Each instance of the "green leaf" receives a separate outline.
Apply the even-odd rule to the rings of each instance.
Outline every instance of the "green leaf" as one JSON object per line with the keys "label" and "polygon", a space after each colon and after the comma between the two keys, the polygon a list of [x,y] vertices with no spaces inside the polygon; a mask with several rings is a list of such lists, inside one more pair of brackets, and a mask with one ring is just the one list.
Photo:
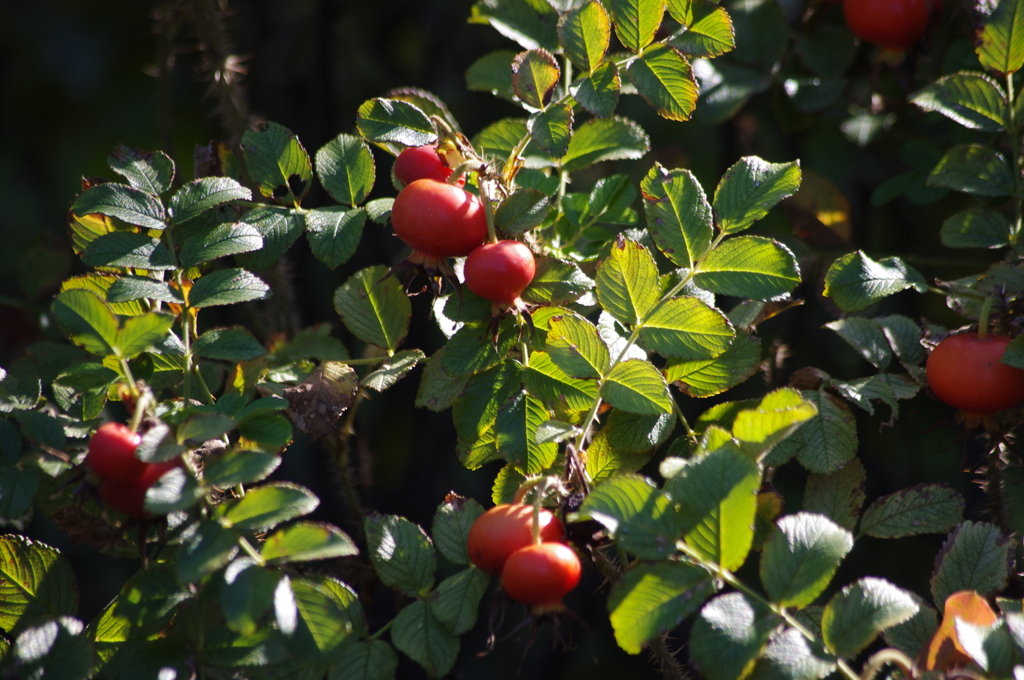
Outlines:
{"label": "green leaf", "polygon": [[186,239],[179,255],[179,261],[182,268],[193,267],[222,257],[259,250],[264,246],[263,237],[257,229],[243,222],[219,225],[211,230]]}
{"label": "green leaf", "polygon": [[[8,419],[0,419],[0,462],[10,465],[14,464],[20,459],[23,442],[17,426]],[[2,381],[3,371],[4,370],[0,369],[0,381]],[[91,366],[97,366],[95,363]]]}
{"label": "green leaf", "polygon": [[859,459],[855,458],[838,470],[828,475],[811,474],[808,478],[804,492],[803,507],[805,511],[824,515],[840,526],[851,531],[856,527],[861,508],[865,499],[865,471]]}
{"label": "green leaf", "polygon": [[444,348],[440,348],[430,359],[426,364],[422,374],[416,398],[415,406],[419,408],[426,408],[435,412],[441,412],[451,407],[455,400],[465,387],[469,376],[452,376],[447,373],[443,365]]}
{"label": "green leaf", "polygon": [[611,160],[635,160],[644,156],[650,149],[650,141],[648,135],[634,121],[618,116],[605,119],[593,119],[578,127],[573,135],[567,152],[560,162],[564,170],[572,172],[586,168],[596,163]]}
{"label": "green leaf", "polygon": [[493,331],[483,324],[466,324],[449,340],[442,361],[443,368],[450,374],[460,376],[475,374],[491,369],[504,361],[517,342],[518,330],[510,320],[499,325],[497,338],[495,340]]}
{"label": "green leaf", "polygon": [[357,115],[357,128],[364,139],[371,142],[384,145],[392,143],[407,146],[421,146],[435,142],[437,138],[429,119],[422,111],[413,105],[403,101],[387,99],[372,99],[365,102],[359,107]]}
{"label": "green leaf", "polygon": [[306,226],[303,215],[296,212],[285,212],[279,209],[259,208],[245,214],[246,223],[255,228],[263,238],[263,247],[256,251],[240,254],[235,258],[239,264],[249,269],[260,271],[268,269],[275,265],[288,249],[301,235]]}
{"label": "green leaf", "polygon": [[502,202],[498,207],[495,214],[495,227],[511,235],[518,235],[526,232],[542,223],[547,217],[550,206],[548,197],[538,190],[526,188],[517,190]]}
{"label": "green leaf", "polygon": [[725,233],[735,233],[746,229],[765,216],[769,210],[783,200],[795,194],[800,187],[802,176],[799,162],[777,164],[769,163],[757,157],[748,156],[733,165],[723,176],[715,192],[714,208],[720,230]]}
{"label": "green leaf", "polygon": [[484,512],[479,503],[471,498],[467,499],[452,493],[438,507],[434,515],[431,531],[436,547],[447,560],[455,564],[465,565],[470,564],[466,546],[469,530],[475,520]]}
{"label": "green leaf", "polygon": [[609,8],[615,27],[616,35],[623,46],[635,53],[641,52],[654,38],[661,24],[665,10],[664,3],[660,0],[608,0]]}
{"label": "green leaf", "polygon": [[92,670],[94,650],[91,642],[84,633],[84,625],[77,619],[65,615],[20,631],[8,655],[15,668],[16,678],[45,678],[49,680],[84,680],[92,676]]}
{"label": "green leaf", "polygon": [[975,49],[983,67],[999,75],[1013,74],[1024,65],[1024,31],[1019,30],[1024,23],[1024,3],[1019,0],[1003,0],[999,2],[979,2],[976,9],[980,23],[976,36]]}
{"label": "green leaf", "polygon": [[[693,57],[716,57],[735,49],[735,33],[732,21],[725,9],[713,5],[709,2],[698,2],[689,3],[695,10],[689,20],[679,22],[684,24],[687,29],[671,36],[667,43],[684,54]],[[668,6],[669,12],[673,11],[672,2]]]}
{"label": "green leaf", "polygon": [[166,214],[160,199],[152,194],[120,183],[104,183],[92,187],[81,194],[72,205],[70,210],[75,215],[84,216],[98,213],[119,219],[127,223],[150,229],[162,230],[166,228]]}
{"label": "green leaf", "polygon": [[540,400],[524,391],[514,398],[500,410],[495,421],[494,436],[495,444],[505,459],[514,466],[517,471],[527,475],[536,475],[551,467],[557,459],[558,449],[556,442],[539,443],[536,434],[538,428],[552,416]]}
{"label": "green leaf", "polygon": [[645,348],[667,356],[691,360],[702,360],[713,359],[725,353],[735,337],[735,332],[723,313],[694,297],[679,297],[668,300],[656,308],[644,321],[640,330],[640,342]]}
{"label": "green leaf", "polygon": [[602,307],[626,327],[632,327],[644,321],[646,316],[660,299],[659,275],[656,263],[649,250],[641,244],[625,239],[620,236],[610,250],[608,257],[598,267],[596,279],[597,295]]}
{"label": "green leaf", "polygon": [[32,411],[24,410],[15,412],[14,416],[18,423],[25,438],[31,441],[60,450],[64,448],[66,441],[66,437],[61,421],[49,413],[41,411]]}
{"label": "green leaf", "polygon": [[112,354],[117,343],[118,321],[106,302],[94,293],[84,289],[73,289],[59,293],[51,307],[54,318],[67,331],[72,342],[93,354],[102,355]]}
{"label": "green leaf", "polygon": [[251,530],[268,529],[286,521],[311,513],[319,504],[319,499],[310,491],[300,486],[286,482],[272,482],[250,489],[242,499],[219,506],[218,511],[222,522],[229,526],[233,526],[241,530]]}
{"label": "green leaf", "polygon": [[747,332],[740,332],[725,352],[714,358],[688,360],[671,358],[666,366],[666,381],[673,383],[685,394],[694,397],[705,397],[717,395],[745,381],[757,371],[761,363],[762,347],[759,339]]}
{"label": "green leaf", "polygon": [[276,564],[336,558],[358,554],[358,548],[344,532],[329,524],[309,522],[298,522],[275,532],[266,539],[260,551],[262,556],[267,562]]}
{"label": "green leaf", "polygon": [[785,678],[792,680],[819,680],[827,676],[835,669],[836,659],[824,649],[819,641],[810,642],[798,629],[786,627],[775,632],[764,649],[753,670],[747,677],[751,680],[773,680]]}
{"label": "green leaf", "polygon": [[641,188],[647,220],[648,230],[661,251],[676,265],[690,268],[710,247],[713,233],[711,208],[699,183],[689,170],[667,170],[656,162],[641,183]]}
{"label": "green leaf", "polygon": [[912,535],[932,533],[946,533],[962,521],[965,502],[962,496],[954,490],[938,484],[923,484],[876,499],[866,508],[861,519],[860,532],[878,538],[899,538]]}
{"label": "green leaf", "polygon": [[107,157],[107,162],[111,169],[125,177],[134,188],[153,194],[161,194],[169,189],[174,178],[175,168],[173,161],[162,151],[151,152],[119,144]]}
{"label": "green leaf", "polygon": [[584,274],[577,263],[546,257],[541,257],[536,259],[536,271],[532,280],[521,296],[524,301],[536,304],[546,304],[555,305],[576,302],[585,293],[594,288],[594,281]]}
{"label": "green leaf", "polygon": [[645,644],[660,634],[676,628],[682,620],[694,613],[703,601],[714,592],[715,586],[707,572],[699,567],[679,562],[660,561],[652,564],[641,564],[628,570],[620,581],[616,583],[608,597],[610,620],[617,642],[622,649],[631,654],[639,654]]}
{"label": "green leaf", "polygon": [[378,265],[363,269],[350,277],[334,294],[334,306],[348,329],[361,340],[393,351],[405,339],[411,314],[411,306],[400,282],[394,277],[387,276],[388,272],[386,266]]}
{"label": "green leaf", "polygon": [[843,559],[853,547],[853,534],[819,514],[799,513],[781,518],[763,548],[760,564],[761,580],[771,601],[781,607],[803,608],[815,600],[827,587]]}
{"label": "green leaf", "polygon": [[611,117],[617,107],[621,84],[618,70],[614,62],[606,62],[594,70],[591,74],[576,81],[570,86],[570,94],[584,110],[599,118],[606,118]]}
{"label": "green leaf", "polygon": [[454,665],[459,650],[459,638],[449,632],[435,616],[431,607],[425,601],[417,601],[401,610],[395,619],[391,631],[391,639],[397,649],[422,666],[431,677],[442,677],[447,675]]}
{"label": "green leaf", "polygon": [[145,512],[152,515],[164,515],[181,510],[185,510],[196,504],[205,495],[206,490],[199,486],[195,478],[180,467],[176,467],[165,473],[150,487],[146,491],[144,505]]}
{"label": "green leaf", "polygon": [[175,565],[179,582],[183,584],[196,583],[209,574],[227,565],[239,551],[239,541],[241,537],[238,531],[224,527],[214,520],[204,520],[198,526],[195,533],[182,543],[175,556]]}
{"label": "green leaf", "polygon": [[726,240],[707,255],[694,276],[694,282],[698,287],[720,294],[765,301],[777,300],[786,297],[800,282],[800,272],[795,256],[787,247],[776,241],[762,237],[752,236],[742,236]]}
{"label": "green leaf", "polygon": [[369,194],[374,184],[375,166],[371,151],[362,139],[353,135],[342,133],[326,144],[317,151],[315,158],[316,169],[320,182],[331,196],[340,203],[352,206],[362,203]]}
{"label": "green leaf", "polygon": [[[636,454],[613,448],[612,434],[606,426],[600,430],[590,443],[586,451],[586,470],[593,482],[614,478],[626,473],[634,473],[638,471],[648,463],[651,457],[651,452]],[[627,414],[635,417],[637,414]]]}
{"label": "green leaf", "polygon": [[205,275],[196,281],[189,294],[188,299],[190,307],[197,308],[234,304],[248,301],[266,299],[269,295],[270,287],[254,274],[242,268],[231,268],[214,271]]}
{"label": "green leaf", "polygon": [[223,613],[229,628],[243,635],[251,635],[255,633],[261,619],[273,604],[273,596],[280,574],[256,565],[251,558],[245,557],[237,560],[225,570],[220,600]]}
{"label": "green leaf", "polygon": [[294,579],[290,583],[290,589],[293,595],[296,615],[293,628],[289,631],[282,626],[282,631],[291,638],[290,644],[294,652],[301,658],[307,659],[311,657],[321,663],[330,663],[337,659],[345,647],[345,643],[354,631],[354,627],[339,602],[328,589],[311,581]]}
{"label": "green leaf", "polygon": [[510,50],[499,50],[490,53],[474,61],[466,71],[466,86],[467,90],[488,92],[496,96],[509,100],[513,99],[510,64],[517,53]]}
{"label": "green leaf", "polygon": [[778,2],[745,2],[740,4],[729,4],[729,12],[735,26],[736,50],[733,57],[766,72],[772,72],[773,68],[785,54],[789,37],[786,18]]}
{"label": "green leaf", "polygon": [[587,497],[579,510],[581,517],[595,520],[603,525],[622,549],[642,559],[662,560],[675,552],[675,542],[680,530],[679,520],[669,498],[654,486],[648,479],[632,474],[621,474],[610,478],[597,485]]}
{"label": "green leaf", "polygon": [[339,659],[332,669],[328,676],[328,680],[389,680],[395,677],[395,672],[398,665],[398,656],[388,643],[378,640],[364,641],[350,642],[342,648]]}
{"label": "green leaf", "polygon": [[715,598],[703,607],[691,630],[689,641],[690,656],[702,675],[710,680],[736,680],[743,677],[753,665],[773,630],[778,624],[778,617],[740,592],[732,592]]}
{"label": "green leaf", "polygon": [[948,536],[936,558],[936,567],[930,581],[930,587],[933,599],[941,611],[948,596],[962,590],[973,590],[983,597],[1002,591],[1006,586],[1013,557],[1014,546],[1010,539],[1004,536],[996,526],[988,523],[965,521],[957,526]]}
{"label": "green leaf", "polygon": [[263,196],[289,204],[297,203],[307,194],[312,184],[312,167],[308,154],[294,134],[284,126],[271,122],[263,122],[242,135],[241,146],[247,170]]}
{"label": "green leaf", "polygon": [[954,214],[943,222],[940,232],[940,238],[944,246],[951,248],[1000,248],[1009,244],[1011,225],[1009,220],[1001,213],[990,208],[970,208]]}
{"label": "green leaf", "polygon": [[646,102],[662,117],[670,120],[681,121],[689,120],[697,105],[698,89],[689,62],[677,49],[664,45],[658,45],[647,50],[639,57],[630,62],[626,69],[626,76]]}
{"label": "green leaf", "polygon": [[513,362],[508,361],[474,376],[470,379],[463,393],[452,406],[453,421],[459,438],[466,441],[477,441],[492,429],[498,412],[503,403],[519,392],[521,388],[519,371]]}
{"label": "green leaf", "polygon": [[781,388],[766,395],[755,408],[740,410],[735,416],[732,426],[732,433],[744,453],[759,460],[763,458],[771,448],[784,439],[802,424],[812,420],[818,415],[818,410],[813,403],[806,401],[800,393],[790,388]]}
{"label": "green leaf", "polygon": [[1001,359],[1001,363],[1020,369],[1024,370],[1024,341],[1018,336],[1009,343]]}
{"label": "green leaf", "polygon": [[166,282],[142,276],[124,276],[116,279],[107,290],[106,297],[107,301],[112,303],[129,302],[140,299],[147,299],[180,304],[184,304],[184,299],[179,291],[173,288]]}
{"label": "green leaf", "polygon": [[586,411],[591,407],[598,392],[596,381],[572,378],[556,364],[546,352],[535,351],[530,354],[530,363],[523,371],[523,382],[529,392],[549,403],[557,404],[561,408],[574,412]]}
{"label": "green leaf", "polygon": [[0,518],[10,521],[18,520],[31,511],[40,483],[40,472],[33,468],[20,469],[12,467],[0,469]]}
{"label": "green leaf", "polygon": [[143,234],[131,232],[112,232],[100,236],[91,242],[82,254],[83,262],[92,267],[107,267],[136,268],[154,270],[165,270],[174,268],[173,258],[165,246],[158,240]]}
{"label": "green leaf", "polygon": [[572,133],[573,113],[571,106],[562,104],[550,107],[543,111],[538,111],[530,116],[527,126],[534,144],[543,151],[555,157],[562,157],[567,151]]}
{"label": "green leaf", "polygon": [[391,387],[418,365],[426,357],[421,350],[415,349],[398,352],[394,355],[379,368],[366,375],[360,383],[363,386],[378,391],[383,391]]}
{"label": "green leaf", "polygon": [[218,438],[232,430],[235,425],[235,419],[227,415],[216,413],[202,412],[188,418],[177,427],[176,438],[179,443],[184,443],[190,440],[196,443],[201,443],[214,438]]}
{"label": "green leaf", "polygon": [[947,76],[943,76],[914,95],[910,101],[926,111],[936,111],[968,128],[989,132],[1000,132],[1006,127],[1007,106],[1006,97],[998,83],[991,77],[977,72],[964,71]]}
{"label": "green leaf", "polygon": [[307,229],[306,233],[314,256],[329,267],[333,269],[348,261],[355,252],[361,238],[367,213],[362,208],[349,209],[333,207],[309,211],[305,215]]}
{"label": "green leaf", "polygon": [[606,371],[610,361],[608,347],[600,336],[596,327],[585,318],[571,313],[567,313],[552,318],[547,336],[546,349],[551,359],[560,369],[573,378],[582,378],[599,377]]}
{"label": "green leaf", "polygon": [[605,8],[598,2],[592,0],[579,7],[573,8],[561,15],[557,27],[559,41],[566,55],[585,72],[592,73],[602,62],[610,44],[611,20]]}
{"label": "green leaf", "polygon": [[909,593],[880,578],[866,577],[846,587],[832,598],[824,610],[821,623],[823,639],[829,650],[841,657],[852,658],[874,640],[879,633],[912,617],[918,611],[918,605]]}
{"label": "green leaf", "polygon": [[645,414],[671,413],[672,409],[672,398],[669,393],[664,377],[654,365],[641,359],[630,359],[614,365],[607,375],[601,388],[601,396],[612,406],[632,413]]}
{"label": "green leaf", "polygon": [[[727,63],[713,63],[707,59],[696,59],[693,64],[693,71],[699,86],[700,94],[694,119],[709,125],[720,124],[733,117],[753,96],[769,89],[772,84],[772,79],[759,70]],[[768,2],[761,5],[767,6]]]}
{"label": "green leaf", "polygon": [[825,324],[825,327],[835,332],[861,355],[867,361],[877,368],[883,370],[889,366],[893,353],[888,341],[881,327],[870,319],[859,317],[849,317]]}
{"label": "green leaf", "polygon": [[266,351],[245,327],[231,327],[233,328],[213,329],[205,332],[196,340],[192,347],[194,353],[205,358],[236,362],[252,360],[267,355]]}
{"label": "green leaf", "polygon": [[0,628],[9,633],[43,621],[52,617],[77,613],[78,597],[74,574],[69,563],[54,548],[22,536],[8,534],[0,536]]}
{"label": "green leaf", "polygon": [[229,177],[204,177],[184,185],[170,198],[168,211],[173,223],[180,224],[198,217],[205,212],[235,200],[251,200],[252,196],[251,191]]}
{"label": "green leaf", "polygon": [[742,565],[752,546],[754,519],[761,476],[757,463],[749,457],[729,448],[720,448],[697,459],[685,467],[681,474],[668,481],[665,489],[679,509],[684,541],[699,554],[729,570],[736,570]]}
{"label": "green leaf", "polygon": [[430,540],[420,527],[406,519],[392,515],[374,514],[366,518],[365,527],[370,558],[380,580],[387,586],[411,596],[427,593],[434,584],[434,574],[437,565],[435,552]]}
{"label": "green leaf", "polygon": [[802,446],[797,454],[798,460],[803,467],[813,473],[820,474],[830,474],[855,458],[858,442],[854,415],[846,405],[823,391],[804,392],[803,396],[817,408],[819,414],[803,424],[794,436],[799,435]]}
{"label": "green leaf", "polygon": [[891,257],[875,261],[860,250],[837,259],[826,272],[824,295],[831,298],[845,312],[859,311],[888,296],[913,287],[919,292],[927,290],[928,284],[920,273],[907,265],[899,257]]}
{"label": "green leaf", "polygon": [[454,635],[460,635],[469,632],[475,626],[480,601],[490,582],[490,577],[484,571],[471,567],[459,572],[441,582],[435,592],[435,596],[430,602],[430,607],[435,618]]}
{"label": "green leaf", "polygon": [[[531,107],[543,109],[550,101],[552,93],[560,78],[560,70],[553,56],[545,49],[532,49],[516,55],[511,64],[512,74],[511,82],[514,93],[524,102]],[[571,111],[568,117],[571,123]]]}
{"label": "green leaf", "polygon": [[558,19],[558,12],[544,0],[479,0],[474,6],[468,22],[475,24],[489,23],[497,32],[530,50],[540,47],[550,51],[558,50],[558,37],[555,26]]}
{"label": "green leaf", "polygon": [[268,476],[276,469],[281,462],[281,456],[274,454],[252,450],[238,449],[224,454],[218,457],[206,460],[203,470],[204,481],[209,485],[225,488],[240,484],[247,484],[260,481]]}
{"label": "green leaf", "polygon": [[120,357],[133,358],[164,341],[170,329],[176,320],[173,315],[153,312],[140,316],[131,317],[126,319],[116,335],[116,352]]}
{"label": "green leaf", "polygon": [[1013,177],[1011,168],[1003,154],[986,146],[974,144],[954,146],[947,152],[931,172],[926,181],[927,186],[939,187],[981,196],[1000,197],[1010,195],[1013,190]]}

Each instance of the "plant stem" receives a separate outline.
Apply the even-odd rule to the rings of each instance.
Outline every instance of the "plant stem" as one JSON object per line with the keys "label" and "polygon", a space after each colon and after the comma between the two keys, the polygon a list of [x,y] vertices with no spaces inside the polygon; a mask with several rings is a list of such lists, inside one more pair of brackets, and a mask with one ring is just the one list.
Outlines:
{"label": "plant stem", "polygon": [[496,243],[498,240],[496,232],[494,210],[490,195],[490,181],[481,179],[479,185],[481,201],[484,207],[486,219],[489,243]]}
{"label": "plant stem", "polygon": [[978,331],[977,335],[979,340],[983,340],[987,338],[989,329],[989,322],[992,308],[995,302],[995,297],[987,297],[983,303],[979,315]]}
{"label": "plant stem", "polygon": [[245,537],[240,537],[238,542],[244,552],[259,566],[265,566],[266,562],[262,556]]}
{"label": "plant stem", "polygon": [[1015,214],[1010,233],[1010,243],[1014,253],[1019,256],[1023,255],[1021,238],[1023,213],[1022,209],[1022,202],[1024,198],[1021,191],[1021,182],[1020,165],[1021,161],[1020,124],[1016,114],[1016,94],[1014,89],[1013,74],[1006,74],[1008,123],[1007,130],[1010,136],[1012,173],[1013,181],[1013,194]]}

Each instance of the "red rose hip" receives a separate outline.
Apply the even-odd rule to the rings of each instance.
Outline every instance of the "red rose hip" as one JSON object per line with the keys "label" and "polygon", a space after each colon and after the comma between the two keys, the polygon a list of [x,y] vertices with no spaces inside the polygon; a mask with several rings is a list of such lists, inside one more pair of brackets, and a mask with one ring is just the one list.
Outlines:
{"label": "red rose hip", "polygon": [[502,571],[502,588],[511,599],[518,602],[543,607],[561,606],[561,599],[577,586],[581,575],[581,564],[574,550],[563,543],[542,543],[527,546],[510,555]]}
{"label": "red rose hip", "polygon": [[140,476],[146,469],[147,464],[135,457],[135,452],[141,440],[140,434],[131,431],[124,423],[108,422],[100,426],[90,439],[85,462],[94,473],[105,480],[113,480],[121,482],[129,482]]}
{"label": "red rose hip", "polygon": [[[404,186],[417,180],[427,178],[446,182],[454,170],[448,165],[443,157],[437,151],[437,144],[406,148],[397,157],[394,166],[394,176]],[[465,177],[459,177],[458,186],[463,186],[465,182]]]}
{"label": "red rose hip", "polygon": [[121,481],[110,479],[104,480],[99,489],[99,496],[109,508],[133,518],[144,518],[152,516],[144,511],[145,496],[148,489],[152,486],[165,474],[178,465],[177,460],[151,464],[143,463],[147,467],[140,476],[133,480],[127,481]]}
{"label": "red rose hip", "polygon": [[[471,561],[476,567],[489,574],[496,575],[501,573],[505,562],[512,553],[532,543],[533,506],[523,504],[502,504],[492,508],[476,519],[469,532],[467,542],[467,550]],[[564,540],[564,528],[561,521],[547,509],[539,509],[539,519],[540,537],[542,542],[559,542]]]}
{"label": "red rose hip", "polygon": [[415,250],[439,259],[467,255],[487,238],[487,224],[484,208],[479,198],[460,188],[434,179],[419,179],[409,184],[398,194],[392,207],[391,218],[394,231],[402,241]]}
{"label": "red rose hip", "polygon": [[948,405],[965,411],[979,413],[990,413],[1014,407],[1024,401],[1024,370],[1001,363],[1001,359],[1011,339],[1005,336],[991,335],[981,339],[974,332],[952,335],[941,341],[927,358],[926,373],[929,386],[936,396]]}
{"label": "red rose hip", "polygon": [[844,0],[843,5],[844,18],[851,31],[865,41],[877,44],[885,48],[900,50],[908,48],[923,35],[928,25],[931,8],[930,0]]}
{"label": "red rose hip", "polygon": [[471,252],[465,262],[464,273],[466,285],[478,296],[500,304],[510,305],[514,303],[532,280],[536,271],[535,259],[529,249],[522,243],[512,240],[504,240],[496,243],[489,243],[481,245]]}

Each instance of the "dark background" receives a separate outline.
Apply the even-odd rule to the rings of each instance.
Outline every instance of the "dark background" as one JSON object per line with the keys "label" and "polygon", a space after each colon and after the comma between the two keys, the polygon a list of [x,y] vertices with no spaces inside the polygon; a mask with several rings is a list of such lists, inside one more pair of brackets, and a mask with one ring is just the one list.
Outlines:
{"label": "dark background", "polygon": [[[195,8],[216,6],[212,0],[165,5],[124,0],[9,2],[0,5],[0,366],[9,365],[34,341],[55,338],[45,312],[62,279],[83,269],[69,249],[65,216],[84,176],[115,177],[104,161],[116,144],[167,151],[177,162],[177,182],[191,180],[193,146],[238,137],[246,121],[273,120],[293,130],[311,154],[340,132],[352,132],[358,104],[398,86],[429,89],[446,102],[467,135],[522,110],[489,94],[465,91],[463,73],[470,63],[493,49],[519,49],[487,26],[467,24],[470,0],[311,0],[230,2],[222,32],[196,31]],[[850,201],[853,230],[849,246],[820,249],[795,237],[785,211],[776,210],[759,229],[785,240],[800,257],[806,282],[798,292],[808,303],[761,326],[766,348],[786,344],[792,354],[773,375],[778,385],[800,366],[815,365],[842,379],[870,374],[870,367],[823,325],[840,314],[820,297],[822,275],[833,258],[860,246],[875,256],[901,254],[931,277],[951,278],[981,269],[988,255],[943,251],[936,238],[941,220],[962,206],[955,196],[924,207],[901,198],[882,208],[871,207],[870,193],[880,182],[906,169],[897,152],[910,139],[949,144],[956,128],[935,114],[925,116],[907,106],[899,77],[920,78],[943,70],[939,48],[964,45],[968,17],[954,4],[909,75],[881,72],[897,117],[892,129],[866,150],[854,146],[838,129],[854,104],[869,97],[871,51],[862,46],[848,99],[795,129],[774,109],[771,93],[756,98],[736,119],[717,127],[662,121],[636,97],[623,97],[619,112],[640,122],[652,137],[654,151],[638,163],[609,164],[575,177],[572,189],[584,191],[601,175],[625,171],[638,180],[654,162],[693,169],[710,196],[722,172],[742,155],[757,154],[776,162],[796,160],[835,183]],[[456,461],[450,416],[413,409],[418,372],[384,395],[375,396],[359,413],[359,465],[366,507],[404,515],[425,526],[450,489],[488,504],[495,467],[469,473]],[[906,404],[898,427],[885,427],[889,410],[882,405],[873,418],[859,412],[860,455],[868,472],[868,499],[921,482],[943,481],[973,495],[972,474],[960,472],[974,456],[946,409],[924,394]],[[349,340],[330,302],[334,291],[356,269],[379,262],[395,263],[404,254],[389,229],[369,225],[356,257],[334,272],[312,258],[301,239],[277,273],[283,301],[260,312],[263,325],[250,326],[260,339],[320,323],[331,323],[338,337]],[[655,671],[644,657],[627,657],[613,642],[597,577],[590,573],[568,602],[587,623],[571,624],[577,652],[552,655],[550,632],[541,632],[522,665],[522,677],[595,677],[592,657],[599,659],[599,676],[654,677]],[[835,581],[840,584],[871,572],[924,594],[940,536],[894,541],[860,540]],[[36,518],[27,533],[66,550],[83,584],[81,614],[86,621],[108,602],[137,563],[102,556],[90,548],[73,546],[47,520]],[[289,450],[281,474],[313,488],[323,500],[319,516],[352,530],[327,455],[300,438]],[[510,677],[531,632],[478,660],[483,641],[480,630],[463,638],[457,677]],[[209,46],[211,34],[224,41],[218,46],[242,57],[244,96],[226,108],[209,89],[209,70],[199,43]],[[966,323],[946,310],[942,298],[903,294],[877,311],[927,317],[951,327]],[[429,324],[425,296],[416,300],[411,345],[432,353],[444,340]],[[790,464],[775,476],[789,511],[798,510],[804,473]],[[391,156],[376,148],[377,176],[373,197],[395,195],[388,179]],[[763,394],[768,386],[758,375],[727,396],[734,399]],[[371,626],[380,626],[393,615],[385,595],[370,607]],[[694,418],[714,401],[689,400],[686,410]],[[401,673],[415,678],[420,671],[403,658]],[[316,188],[305,204],[327,204]]]}

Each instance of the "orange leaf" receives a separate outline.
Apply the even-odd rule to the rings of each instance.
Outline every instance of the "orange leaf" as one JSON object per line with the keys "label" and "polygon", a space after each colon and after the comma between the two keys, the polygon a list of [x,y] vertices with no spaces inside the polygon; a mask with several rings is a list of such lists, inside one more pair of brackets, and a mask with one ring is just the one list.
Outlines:
{"label": "orange leaf", "polygon": [[957,637],[955,623],[957,618],[965,622],[982,627],[988,627],[997,621],[997,616],[990,606],[987,600],[974,591],[959,591],[949,596],[946,601],[943,618],[940,626],[927,646],[922,649],[915,663],[920,670],[943,671],[966,666],[973,661],[961,645]]}

